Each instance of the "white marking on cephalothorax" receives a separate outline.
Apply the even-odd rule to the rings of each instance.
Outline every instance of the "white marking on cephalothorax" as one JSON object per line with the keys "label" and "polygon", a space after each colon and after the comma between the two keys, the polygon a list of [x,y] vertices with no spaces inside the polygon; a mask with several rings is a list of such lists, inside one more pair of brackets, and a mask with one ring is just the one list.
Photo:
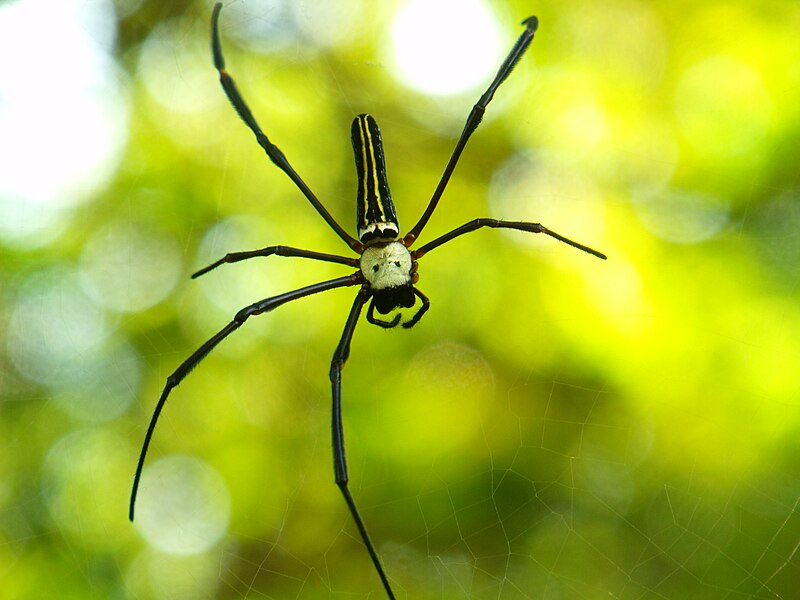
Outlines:
{"label": "white marking on cephalothorax", "polygon": [[368,246],[363,252],[360,261],[360,266],[362,273],[373,289],[380,290],[410,284],[412,261],[410,251],[401,243],[396,241],[385,245]]}

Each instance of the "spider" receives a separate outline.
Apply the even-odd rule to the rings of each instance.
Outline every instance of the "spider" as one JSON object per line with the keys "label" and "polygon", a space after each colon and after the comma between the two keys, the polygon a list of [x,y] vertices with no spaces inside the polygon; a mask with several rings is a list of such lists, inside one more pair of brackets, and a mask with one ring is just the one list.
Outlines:
{"label": "spider", "polygon": [[[388,329],[400,326],[407,329],[417,324],[430,307],[430,301],[416,286],[418,279],[418,258],[456,238],[484,227],[512,229],[532,233],[542,233],[604,260],[604,254],[569,239],[537,223],[480,218],[468,222],[415,249],[411,249],[436,208],[468,140],[480,124],[487,106],[500,86],[526,51],[537,29],[538,21],[533,15],[521,22],[525,28],[501,65],[494,79],[469,113],[465,126],[424,213],[413,228],[402,237],[388,186],[381,133],[374,118],[362,113],[353,120],[351,131],[358,181],[356,214],[358,238],[354,238],[341,227],[290,164],[283,153],[260,128],[225,67],[218,26],[222,3],[216,3],[213,9],[211,24],[211,43],[213,59],[224,92],[240,118],[253,132],[259,144],[273,163],[289,177],[328,225],[359,257],[348,257],[277,245],[249,251],[231,253],[191,275],[196,278],[226,263],[233,263],[256,257],[278,256],[307,258],[358,268],[352,274],[300,288],[253,303],[240,310],[228,324],[203,344],[169,376],[150,420],[136,468],[130,501],[129,518],[133,521],[135,503],[145,458],[158,418],[172,390],[221,342],[253,316],[269,312],[282,305],[307,296],[342,287],[358,286],[358,291],[344,325],[344,329],[332,358],[329,375],[332,388],[332,442],[335,479],[388,598],[396,597],[349,489],[341,408],[341,373],[349,354],[355,327],[365,305],[369,302],[365,317],[370,323]],[[403,320],[404,309],[415,309],[411,318]],[[392,319],[387,316],[398,310]]]}

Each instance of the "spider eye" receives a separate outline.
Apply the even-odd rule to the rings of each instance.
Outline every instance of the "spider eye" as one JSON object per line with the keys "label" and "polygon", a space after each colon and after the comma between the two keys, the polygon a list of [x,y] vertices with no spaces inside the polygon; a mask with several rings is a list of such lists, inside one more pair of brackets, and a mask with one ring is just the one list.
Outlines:
{"label": "spider eye", "polygon": [[394,264],[398,267],[402,266],[400,265],[402,264],[398,261],[395,261]]}
{"label": "spider eye", "polygon": [[375,264],[374,266],[373,264],[373,272],[378,272],[379,270],[379,265]]}

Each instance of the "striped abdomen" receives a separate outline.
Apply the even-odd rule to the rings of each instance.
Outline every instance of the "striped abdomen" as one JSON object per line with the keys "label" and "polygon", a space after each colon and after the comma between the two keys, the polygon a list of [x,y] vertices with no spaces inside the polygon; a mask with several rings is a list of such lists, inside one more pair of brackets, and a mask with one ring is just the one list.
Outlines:
{"label": "striped abdomen", "polygon": [[365,244],[375,241],[394,241],[399,235],[399,227],[395,209],[388,186],[384,156],[380,131],[374,118],[366,114],[360,114],[353,120],[351,133],[358,179],[357,206],[357,230],[360,241]]}

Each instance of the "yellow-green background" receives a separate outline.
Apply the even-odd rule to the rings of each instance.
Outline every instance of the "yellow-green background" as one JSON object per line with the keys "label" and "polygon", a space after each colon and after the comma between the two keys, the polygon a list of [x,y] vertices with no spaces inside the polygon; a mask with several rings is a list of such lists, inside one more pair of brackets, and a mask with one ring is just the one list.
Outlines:
{"label": "yellow-green background", "polygon": [[[424,257],[419,285],[433,301],[429,314],[411,331],[383,331],[361,320],[344,376],[344,414],[352,488],[399,598],[562,599],[735,599],[800,597],[800,443],[800,289],[800,4],[791,1],[687,2],[553,2],[491,2],[509,46],[519,31],[517,21],[533,11],[541,20],[540,32],[467,149],[424,240],[479,216],[534,220],[609,254],[605,263],[549,239],[489,230],[474,233]],[[130,109],[128,141],[114,176],[59,216],[60,232],[41,245],[2,244],[0,258],[0,598],[381,598],[383,592],[332,479],[328,364],[355,292],[336,290],[254,318],[207,359],[172,395],[155,436],[147,465],[173,455],[196,458],[219,474],[229,500],[230,520],[220,540],[202,552],[178,556],[153,547],[127,519],[127,496],[144,430],[167,374],[241,307],[258,299],[349,272],[347,267],[283,258],[258,259],[190,280],[188,275],[226,252],[280,243],[329,252],[348,252],[286,178],[268,160],[222,96],[207,48],[210,2],[144,2],[118,22],[115,52]],[[479,89],[445,100],[412,91],[394,77],[385,53],[390,24],[402,2],[379,2],[356,6],[356,33],[327,47],[293,36],[276,52],[260,53],[230,33],[235,19],[268,24],[279,12],[238,1],[222,12],[222,33],[228,65],[263,126],[342,224],[352,232],[355,185],[348,126],[356,112],[372,112],[382,127],[391,187],[402,225],[409,228],[422,211]],[[180,532],[182,515],[157,488],[144,486],[140,500],[168,516],[167,525]],[[129,310],[139,286],[174,280],[162,301],[141,310]],[[103,322],[103,336],[87,346],[70,310]],[[62,375],[36,353],[57,339]],[[162,81],[158,98],[143,77],[144,64]],[[119,415],[104,404],[111,397],[130,399]],[[45,147],[49,136],[33,122],[29,132]],[[27,63],[20,54],[0,56],[0,65]],[[117,298],[120,309],[97,298],[98,292]],[[316,18],[310,3],[298,14]]]}

